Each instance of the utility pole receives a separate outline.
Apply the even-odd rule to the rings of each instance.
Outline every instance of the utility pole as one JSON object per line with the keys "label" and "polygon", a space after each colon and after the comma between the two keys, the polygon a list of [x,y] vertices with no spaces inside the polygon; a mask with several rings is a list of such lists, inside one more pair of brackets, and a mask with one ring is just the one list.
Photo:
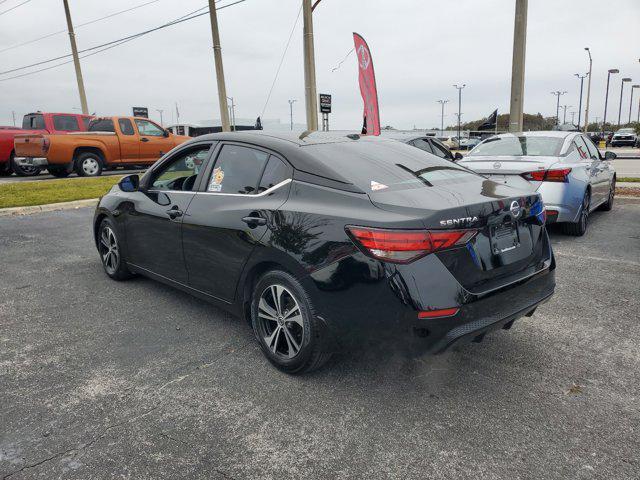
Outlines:
{"label": "utility pole", "polygon": [[523,130],[523,106],[526,40],[528,0],[516,0],[514,27],[514,36],[512,66],[511,93],[510,105],[509,132],[519,132]]}
{"label": "utility pole", "polygon": [[566,118],[567,108],[573,107],[571,106],[573,105],[563,105],[562,107],[564,111],[563,118],[563,124],[566,124]]}
{"label": "utility pole", "polygon": [[559,100],[560,96],[567,93],[566,91],[554,91],[556,92],[551,92],[551,94],[557,96],[556,118],[556,125],[559,125],[559,111],[560,107]]}
{"label": "utility pole", "polygon": [[15,128],[16,124],[16,120],[15,111],[12,111],[12,115],[13,125]]}
{"label": "utility pole", "polygon": [[621,119],[621,112],[623,95],[624,85],[627,82],[631,82],[632,80],[631,78],[625,77],[626,78],[622,78],[621,85],[620,99],[619,112],[618,120],[617,124],[619,128],[620,127]]}
{"label": "utility pole", "polygon": [[582,102],[583,88],[583,82],[585,77],[588,76],[588,73],[584,75],[580,76],[582,75],[575,73],[577,74],[573,74],[580,79],[580,94],[579,98],[578,117],[578,122],[577,126],[579,130],[580,127],[581,115]]}
{"label": "utility pole", "polygon": [[635,84],[637,85],[633,85],[631,91],[630,105],[629,112],[629,117],[628,121],[629,125],[631,123],[631,119],[633,103],[633,99],[634,89],[639,88],[640,88],[640,84]]}
{"label": "utility pole", "polygon": [[461,119],[461,95],[462,89],[464,89],[466,85],[466,83],[459,87],[457,84],[452,85],[458,90],[459,104],[458,113],[458,117],[457,134],[458,142],[460,141]]}
{"label": "utility pole", "polygon": [[619,69],[609,69],[608,72],[607,81],[606,92],[604,110],[604,114],[602,126],[602,132],[604,138],[605,127],[606,125],[607,110],[608,104],[608,97],[610,81],[610,75],[619,73]]}
{"label": "utility pole", "polygon": [[63,0],[70,41],[74,65],[76,74],[79,93],[82,110],[83,114],[87,115],[89,114],[83,79],[76,43],[74,30],[68,4],[68,0]]}
{"label": "utility pole", "polygon": [[312,0],[302,0],[303,10],[303,34],[304,56],[305,95],[307,127],[307,131],[317,131],[318,127],[317,112],[317,98],[314,47],[312,7]]}
{"label": "utility pole", "polygon": [[443,136],[443,134],[444,128],[443,130],[444,122],[444,112],[445,104],[449,102],[449,100],[441,100],[443,99],[439,100],[436,102],[441,104],[441,136]]}
{"label": "utility pole", "polygon": [[159,112],[160,118],[161,127],[163,127],[163,109],[156,109],[157,112]]}
{"label": "utility pole", "polygon": [[586,102],[585,121],[585,125],[584,132],[586,133],[588,129],[588,119],[589,115],[590,97],[591,84],[592,72],[592,59],[589,47],[585,47],[589,57],[589,69],[588,76],[587,97]]}
{"label": "utility pole", "polygon": [[298,100],[294,99],[289,99],[288,101],[290,108],[290,128],[292,132],[293,130],[293,103],[294,103]]}
{"label": "utility pole", "polygon": [[217,81],[218,94],[222,127],[222,131],[226,132],[230,132],[230,126],[225,83],[223,66],[221,49],[215,0],[209,0],[209,7],[212,35],[215,65]]}

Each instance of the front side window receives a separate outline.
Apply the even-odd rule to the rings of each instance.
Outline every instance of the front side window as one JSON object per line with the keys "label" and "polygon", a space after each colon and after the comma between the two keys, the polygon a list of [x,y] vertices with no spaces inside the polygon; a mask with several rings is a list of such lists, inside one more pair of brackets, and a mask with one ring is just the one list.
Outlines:
{"label": "front side window", "polygon": [[258,183],[261,177],[269,155],[266,153],[252,148],[235,145],[224,145],[218,157],[207,186],[207,191],[212,192],[235,194],[255,194],[258,188]]}
{"label": "front side window", "polygon": [[134,130],[133,126],[131,122],[128,118],[121,118],[117,120],[122,134],[125,135],[134,135]]}
{"label": "front side window", "polygon": [[429,153],[433,153],[431,148],[428,142],[422,139],[417,139],[412,141],[413,146],[414,146],[420,149]]}
{"label": "front side window", "polygon": [[95,119],[90,122],[88,127],[88,131],[93,132],[115,132],[115,129],[113,121],[111,118],[105,118],[101,119]]}
{"label": "front side window", "polygon": [[574,140],[574,145],[578,152],[581,159],[585,159],[589,158],[589,153],[586,145],[584,141],[581,136],[577,136]]}
{"label": "front side window", "polygon": [[593,159],[600,159],[600,157],[599,153],[597,149],[591,140],[587,137],[582,137],[584,142],[586,145],[589,152],[589,156]]}
{"label": "front side window", "polygon": [[154,190],[192,191],[194,187],[196,178],[202,167],[210,149],[210,145],[204,145],[179,153],[160,169],[154,177],[151,187]]}
{"label": "front side window", "polygon": [[53,118],[54,129],[60,131],[78,131],[79,127],[77,117],[70,115],[54,115]]}
{"label": "front side window", "polygon": [[158,126],[151,122],[146,120],[140,120],[136,119],[135,122],[137,126],[139,134],[142,136],[155,136],[159,137],[164,136],[164,130]]}
{"label": "front side window", "polygon": [[447,150],[442,146],[438,144],[435,140],[432,144],[433,151],[435,155],[442,158],[449,159],[451,158],[451,156]]}
{"label": "front side window", "polygon": [[557,156],[561,149],[565,139],[561,137],[527,136],[527,135],[514,136],[508,136],[491,138],[478,145],[470,152],[468,156]]}
{"label": "front side window", "polygon": [[290,178],[291,172],[290,167],[273,155],[270,157],[261,179],[258,189],[258,194]]}
{"label": "front side window", "polygon": [[87,116],[83,116],[82,119],[83,124],[86,130],[88,127],[92,119],[92,117]]}

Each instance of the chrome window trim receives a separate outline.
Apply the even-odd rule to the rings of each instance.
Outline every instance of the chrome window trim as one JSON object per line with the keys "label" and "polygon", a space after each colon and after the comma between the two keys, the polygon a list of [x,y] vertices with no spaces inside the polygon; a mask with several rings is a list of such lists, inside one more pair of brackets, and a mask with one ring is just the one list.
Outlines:
{"label": "chrome window trim", "polygon": [[216,192],[200,191],[167,190],[147,190],[148,193],[164,193],[169,192],[173,193],[194,194],[203,194],[223,196],[235,196],[248,198],[252,198],[259,197],[267,195],[280,188],[292,182],[292,178],[288,178],[264,191],[257,194],[247,194],[225,193]]}

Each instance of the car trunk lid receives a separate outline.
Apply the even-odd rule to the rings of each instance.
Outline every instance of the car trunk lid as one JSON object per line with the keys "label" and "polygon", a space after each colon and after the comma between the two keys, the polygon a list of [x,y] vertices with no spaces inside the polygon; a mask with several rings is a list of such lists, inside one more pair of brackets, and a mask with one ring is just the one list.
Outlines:
{"label": "car trunk lid", "polygon": [[526,180],[522,175],[525,173],[549,169],[552,165],[558,161],[557,157],[546,156],[472,156],[459,161],[458,164],[474,171],[498,183],[504,184],[525,191],[536,192],[543,182]]}

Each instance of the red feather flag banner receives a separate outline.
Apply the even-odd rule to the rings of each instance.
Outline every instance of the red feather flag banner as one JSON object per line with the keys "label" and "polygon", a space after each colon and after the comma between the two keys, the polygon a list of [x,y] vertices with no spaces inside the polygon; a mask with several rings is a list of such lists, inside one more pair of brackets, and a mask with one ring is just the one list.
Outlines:
{"label": "red feather flag banner", "polygon": [[364,104],[364,118],[362,134],[375,135],[380,135],[380,124],[378,100],[374,69],[371,54],[368,46],[365,40],[358,34],[354,32],[353,34],[356,54],[358,63],[359,79],[359,85]]}

